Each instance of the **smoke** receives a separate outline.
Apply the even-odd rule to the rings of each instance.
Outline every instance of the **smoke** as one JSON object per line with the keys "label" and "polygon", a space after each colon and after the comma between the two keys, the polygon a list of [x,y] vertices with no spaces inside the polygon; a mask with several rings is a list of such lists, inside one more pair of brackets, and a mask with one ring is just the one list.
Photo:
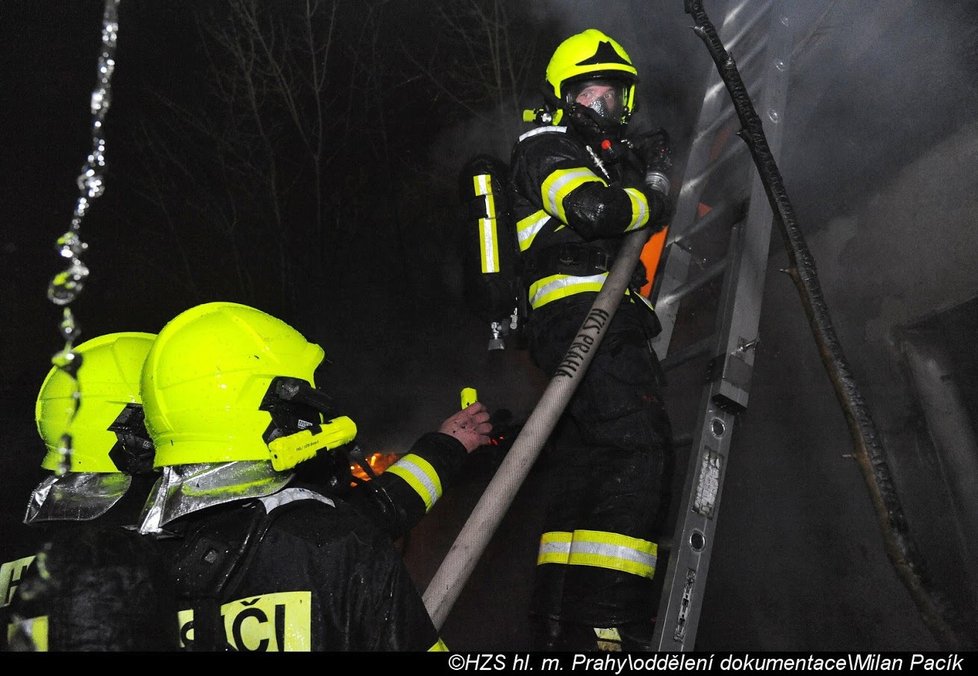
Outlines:
{"label": "smoke", "polygon": [[799,210],[819,214],[805,227],[818,229],[833,215],[850,214],[895,178],[895,173],[971,121],[977,93],[973,69],[977,31],[975,3],[950,2],[916,3],[907,1],[882,5],[850,4],[831,1],[809,5],[803,2],[790,3],[793,12],[799,13],[786,124],[792,135],[786,140],[785,172],[789,190],[797,197]]}

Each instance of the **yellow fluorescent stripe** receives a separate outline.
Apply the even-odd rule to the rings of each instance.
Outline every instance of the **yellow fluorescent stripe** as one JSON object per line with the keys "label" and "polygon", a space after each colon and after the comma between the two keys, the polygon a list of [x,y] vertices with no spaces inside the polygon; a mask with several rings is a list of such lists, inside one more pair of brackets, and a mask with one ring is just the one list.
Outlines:
{"label": "yellow fluorescent stripe", "polygon": [[493,218],[484,218],[479,220],[480,238],[480,247],[481,269],[484,274],[495,273],[500,272],[500,265],[498,252],[496,220]]}
{"label": "yellow fluorescent stripe", "polygon": [[434,645],[431,646],[428,650],[428,652],[447,652],[448,648],[443,639],[439,638]]}
{"label": "yellow fluorescent stripe", "polygon": [[488,195],[492,194],[492,189],[490,176],[486,173],[481,175],[477,175],[473,177],[473,184],[475,195]]}
{"label": "yellow fluorescent stripe", "polygon": [[519,248],[521,252],[527,251],[532,244],[534,238],[539,233],[550,218],[550,215],[541,209],[517,222],[517,236]]}
{"label": "yellow fluorescent stripe", "polygon": [[479,219],[481,269],[484,274],[500,272],[500,267],[497,242],[498,236],[496,225],[496,213],[494,197],[492,191],[491,177],[487,174],[473,176],[473,186],[475,195],[485,197],[485,217]]}
{"label": "yellow fluorescent stripe", "polygon": [[418,455],[408,454],[400,459],[385,471],[401,477],[424,501],[427,512],[442,495],[442,488],[438,474],[432,465]]}
{"label": "yellow fluorescent stripe", "polygon": [[542,278],[530,285],[529,293],[531,308],[536,309],[555,300],[584,292],[600,292],[608,273],[606,272],[596,275],[579,277],[564,275],[554,275]]}
{"label": "yellow fluorescent stripe", "polygon": [[32,555],[0,564],[0,607],[3,607],[11,603],[15,591],[24,573],[34,559],[34,555]]}
{"label": "yellow fluorescent stripe", "polygon": [[572,565],[582,565],[598,567],[620,571],[652,579],[654,575],[657,558],[657,546],[654,542],[613,533],[584,530],[574,531],[568,563]]}
{"label": "yellow fluorescent stripe", "polygon": [[627,231],[635,230],[645,225],[648,221],[650,216],[648,202],[644,194],[640,191],[634,188],[626,188],[625,191],[628,195],[630,199],[632,207],[632,218],[629,224],[626,228]]}
{"label": "yellow fluorescent stripe", "polygon": [[588,182],[596,182],[604,185],[608,185],[589,169],[583,167],[571,169],[559,169],[550,174],[542,183],[541,194],[545,210],[566,224],[567,218],[563,203],[566,197],[575,189]]}
{"label": "yellow fluorescent stripe", "polygon": [[567,564],[572,540],[572,533],[568,532],[546,532],[541,537],[537,563],[539,565],[548,563]]}

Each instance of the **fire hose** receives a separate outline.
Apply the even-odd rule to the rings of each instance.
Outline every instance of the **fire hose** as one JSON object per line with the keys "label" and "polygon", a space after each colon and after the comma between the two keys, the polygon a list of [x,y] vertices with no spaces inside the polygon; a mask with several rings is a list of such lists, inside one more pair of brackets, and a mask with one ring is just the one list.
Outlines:
{"label": "fire hose", "polygon": [[584,375],[623,297],[645,243],[651,234],[649,230],[638,230],[626,236],[610,272],[565,356],[477,504],[423,594],[423,601],[436,627],[440,629],[481,556]]}

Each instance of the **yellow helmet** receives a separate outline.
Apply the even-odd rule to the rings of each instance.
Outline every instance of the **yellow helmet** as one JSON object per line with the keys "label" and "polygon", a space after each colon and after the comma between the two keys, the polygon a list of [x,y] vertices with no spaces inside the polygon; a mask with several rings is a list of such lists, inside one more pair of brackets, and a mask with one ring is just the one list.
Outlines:
{"label": "yellow helmet", "polygon": [[613,111],[599,111],[599,115],[605,117],[608,124],[621,126],[627,124],[634,109],[635,86],[638,80],[638,73],[626,51],[618,42],[597,29],[588,29],[566,39],[557,47],[546,69],[545,94],[549,105],[555,108],[551,120],[552,125],[560,124],[567,109],[574,103],[581,88],[590,83],[601,83],[615,88],[618,104]]}
{"label": "yellow helmet", "polygon": [[227,302],[211,302],[191,308],[176,316],[162,329],[148,356],[142,374],[142,390],[147,428],[156,448],[155,467],[202,463],[271,460],[270,440],[322,423],[322,414],[313,407],[281,401],[274,396],[274,381],[287,380],[313,384],[315,370],[324,357],[324,351],[286,323],[250,306]]}
{"label": "yellow helmet", "polygon": [[[61,368],[51,368],[42,384],[35,404],[35,416],[38,432],[48,449],[40,467],[53,471],[105,473],[135,473],[149,468],[148,460],[152,455],[152,449],[143,425],[139,385],[142,366],[155,338],[153,334],[134,332],[110,333],[87,341],[73,348],[81,360],[75,379]],[[71,432],[71,455],[66,458],[60,453],[65,432]],[[66,468],[61,466],[65,459],[71,460]]]}

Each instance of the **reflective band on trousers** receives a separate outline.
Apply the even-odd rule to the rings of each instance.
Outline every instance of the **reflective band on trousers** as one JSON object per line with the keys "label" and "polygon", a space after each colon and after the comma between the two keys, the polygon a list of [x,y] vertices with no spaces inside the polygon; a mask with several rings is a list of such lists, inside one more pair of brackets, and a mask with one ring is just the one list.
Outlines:
{"label": "reflective band on trousers", "polygon": [[535,237],[542,229],[551,217],[548,213],[541,209],[518,221],[516,228],[517,232],[518,245],[521,252],[527,251],[530,247]]}
{"label": "reflective band on trousers", "polygon": [[491,177],[486,174],[473,176],[473,185],[475,196],[484,196],[486,217],[479,219],[481,269],[484,274],[500,272],[500,267],[498,251],[497,220],[494,198],[491,185]]}
{"label": "reflective band on trousers", "polygon": [[605,272],[597,275],[585,276],[581,277],[557,274],[542,278],[530,285],[529,292],[529,299],[531,308],[536,309],[555,300],[584,292],[600,292],[600,291],[609,273]]}
{"label": "reflective band on trousers", "polygon": [[402,478],[419,496],[425,502],[426,513],[442,495],[442,488],[438,474],[432,465],[418,455],[408,454],[389,467],[386,471]]}
{"label": "reflective band on trousers", "polygon": [[590,566],[625,572],[647,578],[653,578],[657,560],[657,546],[654,542],[610,532],[587,530],[577,530],[572,532],[555,531],[544,533],[541,537],[537,564],[557,564]]}
{"label": "reflective band on trousers", "polygon": [[569,169],[557,169],[544,180],[541,189],[542,202],[546,211],[559,219],[563,224],[568,222],[563,202],[566,197],[575,189],[588,182],[597,182],[603,186],[607,186],[606,182],[589,169],[584,167]]}

